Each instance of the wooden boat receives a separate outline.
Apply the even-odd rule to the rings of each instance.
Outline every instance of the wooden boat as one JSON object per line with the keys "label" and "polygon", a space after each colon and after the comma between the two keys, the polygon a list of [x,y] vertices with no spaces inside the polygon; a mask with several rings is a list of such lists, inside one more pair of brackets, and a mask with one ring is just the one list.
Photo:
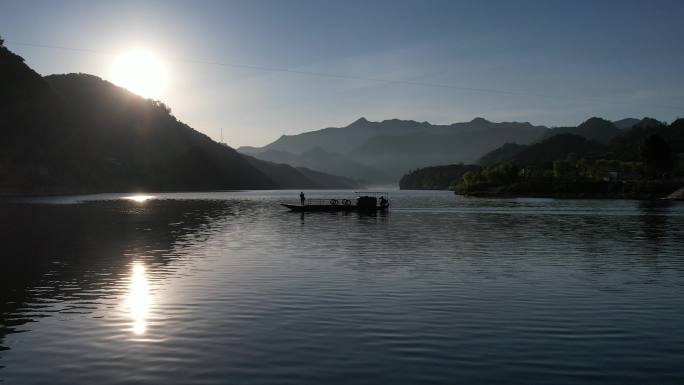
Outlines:
{"label": "wooden boat", "polygon": [[353,203],[351,199],[307,199],[303,205],[281,203],[281,205],[295,212],[328,212],[373,211],[381,211],[386,210],[390,207],[390,202],[387,198],[388,193],[374,192],[366,192],[357,197]]}

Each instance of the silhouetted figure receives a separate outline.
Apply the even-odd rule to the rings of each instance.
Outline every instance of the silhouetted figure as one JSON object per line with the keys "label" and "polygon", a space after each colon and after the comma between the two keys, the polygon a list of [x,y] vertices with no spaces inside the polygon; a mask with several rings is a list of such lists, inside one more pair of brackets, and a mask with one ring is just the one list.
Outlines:
{"label": "silhouetted figure", "polygon": [[300,192],[300,197],[301,205],[303,206],[305,203],[305,196],[303,192]]}
{"label": "silhouetted figure", "polygon": [[383,196],[381,196],[380,199],[380,207],[383,208],[387,207],[387,201],[385,197]]}

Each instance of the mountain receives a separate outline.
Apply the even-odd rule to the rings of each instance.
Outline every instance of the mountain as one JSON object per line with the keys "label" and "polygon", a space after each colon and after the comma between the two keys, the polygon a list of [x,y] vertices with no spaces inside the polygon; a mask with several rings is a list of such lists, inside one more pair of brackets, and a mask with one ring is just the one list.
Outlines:
{"label": "mountain", "polygon": [[[64,118],[58,113],[61,109],[61,100],[41,76],[26,65],[24,59],[5,48],[0,38],[0,98],[0,148],[0,191],[19,184],[28,184],[37,176],[29,177],[29,167],[34,175],[38,173],[38,165],[60,156],[50,144],[66,136]],[[44,127],[52,127],[46,131]]]}
{"label": "mountain", "polygon": [[[479,196],[517,196],[605,198],[652,199],[662,198],[681,188],[681,181],[684,174],[684,119],[679,119],[668,125],[650,118],[645,118],[612,139],[608,145],[592,141],[583,136],[567,133],[555,135],[527,146],[506,145],[482,158],[494,160],[479,171],[464,174],[461,182],[453,187],[457,193]],[[676,193],[669,198],[677,198]]]}
{"label": "mountain", "polygon": [[42,77],[26,65],[23,59],[0,44],[0,133],[4,137],[0,143],[0,193],[10,194],[74,193],[108,191],[161,191],[239,189],[263,189],[308,186],[324,187],[321,182],[334,180],[334,176],[317,176],[318,182],[291,166],[256,168],[250,161],[230,147],[220,144],[176,119],[162,102],[142,98],[93,75],[81,74],[55,75]]}
{"label": "mountain", "polygon": [[278,163],[282,163],[297,167],[301,167],[318,170],[323,170],[328,173],[359,180],[368,181],[373,181],[379,179],[384,179],[383,174],[380,170],[374,168],[358,162],[346,156],[339,154],[326,151],[319,147],[314,147],[300,154],[295,154],[285,151],[269,149],[262,152],[252,152],[253,156],[263,160]]}
{"label": "mountain", "polygon": [[356,189],[365,188],[364,182],[352,179],[320,172],[303,167],[297,167],[296,169],[306,177],[311,180],[317,185],[319,189],[323,188],[330,189]]}
{"label": "mountain", "polygon": [[549,129],[545,134],[538,139],[538,142],[556,135],[563,134],[571,134],[578,135],[590,140],[605,144],[609,143],[614,138],[622,134],[622,131],[613,123],[604,119],[596,117],[592,117],[576,127],[557,127]]}
{"label": "mountain", "polygon": [[460,182],[467,171],[478,171],[481,166],[473,165],[456,164],[452,165],[436,166],[423,168],[412,171],[402,177],[399,183],[400,189],[444,190],[448,190],[454,182]]}
{"label": "mountain", "polygon": [[640,120],[635,118],[625,118],[617,121],[613,121],[613,124],[618,128],[624,130],[624,129],[628,129],[632,127],[640,122]]}
{"label": "mountain", "polygon": [[680,118],[671,123],[665,130],[661,130],[660,134],[667,140],[671,149],[673,153],[684,154],[684,118]]}
{"label": "mountain", "polygon": [[630,128],[624,131],[623,135],[615,138],[611,141],[609,149],[613,157],[623,160],[637,160],[639,157],[639,148],[643,140],[652,135],[656,135],[666,140],[674,153],[684,153],[684,120],[678,119],[668,126],[658,120],[646,117],[641,120]]}
{"label": "mountain", "polygon": [[480,159],[480,166],[491,166],[503,162],[511,161],[519,163],[530,163],[536,161],[542,162],[561,159],[572,153],[581,156],[602,153],[603,158],[625,161],[640,161],[639,149],[645,139],[653,135],[659,136],[667,142],[673,154],[679,154],[684,153],[684,119],[679,119],[668,125],[651,118],[643,118],[630,128],[624,129],[606,145],[590,140],[583,136],[567,133],[557,134],[530,145],[520,145],[513,143],[507,143],[493,151],[486,154]]}
{"label": "mountain", "polygon": [[527,123],[508,122],[496,123],[478,117],[472,121],[445,125],[433,125],[429,123],[395,119],[373,122],[361,118],[345,127],[332,127],[291,136],[283,136],[274,142],[261,148],[241,147],[238,151],[266,160],[282,162],[297,166],[302,165],[322,171],[377,182],[395,182],[409,170],[436,164],[450,164],[458,162],[472,163],[477,161],[483,153],[490,151],[507,142],[529,143],[544,134],[548,128]]}
{"label": "mountain", "polygon": [[573,154],[581,157],[605,150],[606,146],[602,144],[586,139],[585,137],[573,134],[566,133],[552,136],[540,142],[528,146],[508,160],[523,165],[543,163],[565,158],[569,155]]}
{"label": "mountain", "polygon": [[[272,143],[258,150],[260,152],[268,149],[285,151],[296,154],[302,153],[317,147],[332,153],[345,154],[364,143],[372,137],[380,135],[401,135],[426,129],[431,126],[428,122],[419,123],[414,121],[388,120],[381,122],[372,122],[362,117],[345,127],[331,127],[290,136],[284,135]],[[238,151],[244,151],[240,147]]]}
{"label": "mountain", "polygon": [[268,176],[278,184],[279,188],[288,189],[354,189],[364,187],[360,182],[347,178],[315,171],[302,167],[293,167],[289,165],[262,160],[248,155],[243,155],[251,165],[263,173]]}
{"label": "mountain", "polygon": [[528,123],[495,123],[479,118],[465,124],[454,124],[446,128],[437,126],[427,131],[416,132],[400,136],[378,136],[369,140],[363,145],[351,151],[349,155],[356,160],[379,168],[393,177],[398,178],[408,170],[438,164],[448,164],[456,162],[467,163],[475,163],[482,154],[492,150],[507,142],[529,143],[541,134],[547,128],[533,126]]}
{"label": "mountain", "polygon": [[582,136],[568,133],[564,133],[555,135],[529,145],[522,145],[515,143],[506,143],[500,147],[487,153],[480,158],[479,165],[483,167],[487,167],[506,162],[512,162],[523,165],[548,162],[559,159],[563,159],[569,155],[574,154],[580,156],[595,153],[605,149],[605,145],[589,140]]}
{"label": "mountain", "polygon": [[504,145],[494,150],[487,153],[481,157],[478,163],[482,166],[490,166],[510,159],[514,157],[521,152],[527,148],[528,146],[515,143],[505,143]]}

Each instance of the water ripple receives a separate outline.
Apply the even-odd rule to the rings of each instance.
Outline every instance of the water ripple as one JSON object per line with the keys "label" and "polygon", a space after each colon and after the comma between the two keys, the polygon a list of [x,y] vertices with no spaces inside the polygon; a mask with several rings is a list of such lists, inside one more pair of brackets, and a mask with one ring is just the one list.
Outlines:
{"label": "water ripple", "polygon": [[[684,311],[681,300],[684,288],[684,204],[621,201],[529,199],[463,199],[444,192],[400,192],[393,195],[393,211],[374,215],[313,213],[303,215],[286,212],[277,203],[297,199],[298,192],[266,191],[186,194],[151,194],[147,200],[126,199],[126,194],[28,199],[0,205],[0,242],[4,245],[0,305],[0,380],[10,384],[52,383],[151,384],[453,383],[562,384],[681,383],[684,378]],[[350,192],[313,191],[309,197],[344,196]]]}

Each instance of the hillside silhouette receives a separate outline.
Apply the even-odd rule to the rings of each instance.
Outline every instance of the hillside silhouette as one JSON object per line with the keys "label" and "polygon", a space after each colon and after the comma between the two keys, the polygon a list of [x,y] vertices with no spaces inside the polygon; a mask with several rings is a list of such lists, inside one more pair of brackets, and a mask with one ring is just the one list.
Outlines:
{"label": "hillside silhouette", "polygon": [[572,154],[575,156],[586,156],[604,151],[606,146],[582,136],[568,133],[565,133],[552,136],[540,142],[528,146],[524,149],[516,154],[509,160],[523,165],[534,164],[541,164],[559,159],[563,159]]}
{"label": "hillside silhouette", "polygon": [[272,162],[286,164],[296,167],[302,167],[311,169],[324,170],[329,173],[342,176],[353,179],[367,181],[387,180],[389,177],[378,168],[362,163],[342,154],[330,152],[325,150],[320,147],[314,147],[297,155],[286,151],[269,149],[262,152],[257,152],[252,156],[259,159]]}
{"label": "hillside silhouette", "polygon": [[[622,130],[618,128],[616,124],[604,119],[596,117],[592,117],[576,127],[557,127],[549,129],[539,140],[543,140],[559,134],[572,134],[581,136],[593,141],[605,144],[609,143],[614,138],[622,134]],[[636,124],[632,119],[624,119],[619,121],[621,125]]]}
{"label": "hillside silhouette", "polygon": [[485,154],[481,157],[478,163],[483,166],[488,166],[492,165],[511,159],[528,147],[525,145],[514,143],[506,143],[500,147]]}
{"label": "hillside silhouette", "polygon": [[[435,125],[425,122],[393,119],[376,122],[361,118],[345,127],[331,127],[294,135],[283,135],[277,140],[263,147],[239,147],[238,151],[265,160],[312,168],[357,179],[387,182],[396,182],[409,171],[441,164],[476,163],[483,165],[493,164],[509,159],[534,143],[540,143],[556,136],[568,134],[602,145],[606,145],[641,123],[640,119],[628,118],[613,122],[597,117],[593,117],[574,127],[548,127],[516,122],[492,122],[482,118],[476,118],[468,122],[455,123],[448,125]],[[566,137],[569,146],[581,144],[572,142],[579,140]],[[560,147],[565,140],[554,140],[555,146]]]}
{"label": "hillside silhouette", "polygon": [[[684,153],[684,119],[679,119],[668,125],[654,119],[646,117],[634,123],[634,119],[624,119],[630,121],[631,127],[626,129],[619,130],[610,140],[596,140],[597,136],[605,138],[605,134],[612,131],[612,123],[599,118],[592,118],[575,128],[565,127],[558,129],[550,129],[539,141],[529,145],[525,145],[514,143],[507,143],[500,147],[483,155],[478,163],[483,166],[489,166],[503,162],[516,162],[520,164],[540,163],[563,159],[569,155],[578,156],[596,156],[623,161],[640,161],[640,150],[646,138],[655,135],[667,142],[672,154],[679,154]],[[587,127],[595,127],[596,131],[587,130]]]}
{"label": "hillside silhouette", "polygon": [[[641,162],[643,142],[654,134],[663,139],[675,158],[684,151],[681,119],[668,125],[651,118],[639,120],[628,118],[612,122],[595,116],[575,127],[554,127],[536,126],[526,122],[492,122],[482,118],[446,125],[395,119],[374,122],[361,118],[344,127],[331,127],[295,135],[285,135],[263,147],[241,147],[238,152],[224,144],[220,144],[178,120],[163,102],[143,98],[93,75],[73,74],[42,76],[27,66],[22,58],[0,44],[0,108],[3,140],[0,144],[0,194],[78,193],[106,191],[173,191],[294,188],[359,188],[362,184],[396,182],[409,171],[444,164],[476,164],[486,167],[508,162],[520,165],[545,165],[570,157],[611,159],[626,162]],[[434,169],[423,170],[424,186],[443,186],[444,182],[432,183]]]}
{"label": "hillside silhouette", "polygon": [[272,143],[260,148],[242,147],[237,150],[264,160],[274,160],[294,165],[309,165],[316,164],[319,170],[349,177],[385,182],[396,182],[409,170],[438,164],[473,163],[483,154],[494,149],[507,142],[530,143],[547,131],[547,127],[515,122],[494,123],[482,118],[476,118],[471,121],[446,125],[433,125],[429,123],[395,119],[373,122],[361,118],[345,127],[332,127],[291,136],[285,135]]}
{"label": "hillside silhouette", "polygon": [[402,177],[400,184],[401,189],[443,189],[450,188],[464,194],[487,196],[530,196],[640,198],[647,199],[666,196],[681,186],[684,175],[684,119],[678,119],[669,125],[649,117],[638,120],[627,118],[615,123],[599,118],[591,118],[578,126],[549,129],[537,140],[530,144],[505,143],[498,148],[483,155],[477,165],[457,165],[428,167],[409,172]]}
{"label": "hillside silhouette", "polygon": [[[684,119],[679,119],[668,125],[651,118],[645,118],[636,123],[630,122],[631,127],[623,129],[607,143],[601,143],[561,129],[555,132],[563,132],[529,145],[507,144],[483,156],[480,161],[482,168],[464,173],[461,180],[454,180],[451,186],[457,193],[481,196],[527,196],[649,199],[661,198],[680,199],[680,193],[672,193],[680,190],[684,174]],[[609,122],[593,118],[588,121],[595,127],[601,126],[610,128]],[[596,133],[585,132],[586,137]]]}
{"label": "hillside silhouette", "polygon": [[3,139],[0,143],[0,193],[11,194],[76,193],[106,191],[177,191],[243,189],[303,188],[347,185],[348,180],[329,175],[305,172],[286,165],[275,167],[257,166],[230,147],[217,143],[177,119],[166,105],[158,101],[143,98],[93,75],[83,74],[54,75],[42,77],[26,65],[23,59],[0,44],[0,106]]}
{"label": "hillside silhouette", "polygon": [[350,189],[361,188],[365,185],[358,180],[320,172],[304,167],[295,167],[282,163],[272,162],[260,159],[247,155],[243,155],[251,165],[265,174],[278,184],[279,188],[284,189]]}

